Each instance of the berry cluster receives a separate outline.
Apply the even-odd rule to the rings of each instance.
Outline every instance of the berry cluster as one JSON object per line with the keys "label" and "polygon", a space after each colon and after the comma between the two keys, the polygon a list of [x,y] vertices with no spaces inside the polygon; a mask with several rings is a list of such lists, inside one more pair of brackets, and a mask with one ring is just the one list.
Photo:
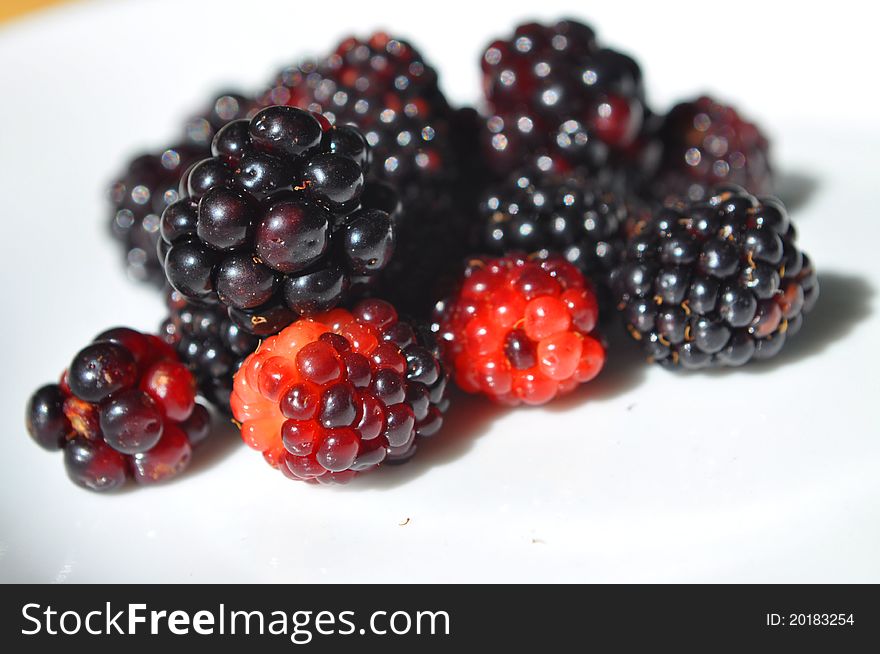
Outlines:
{"label": "berry cluster", "polygon": [[145,483],[173,476],[188,463],[192,446],[208,434],[209,414],[195,399],[196,392],[236,420],[245,441],[288,478],[338,484],[381,464],[409,460],[421,440],[439,432],[448,403],[447,382],[505,405],[541,405],[597,377],[606,362],[605,345],[597,327],[616,315],[653,362],[688,369],[738,365],[776,355],[817,302],[818,282],[811,260],[796,246],[794,226],[781,202],[766,196],[773,188],[768,142],[760,129],[709,96],[678,104],[664,115],[649,110],[640,67],[632,58],[602,44],[587,24],[565,21],[519,25],[510,38],[492,41],[482,56],[483,112],[451,106],[439,88],[437,72],[411,43],[382,33],[343,40],[328,55],[287,67],[253,98],[225,93],[185,126],[179,145],[132,161],[112,189],[113,233],[125,244],[130,276],[166,284],[168,314],[159,338],[120,328],[106,332],[78,354],[60,383],[39,388],[28,405],[27,429],[40,446],[64,450],[68,472],[76,484],[107,491],[131,476]]}
{"label": "berry cluster", "polygon": [[448,355],[454,367],[456,383],[466,392],[481,392],[504,404],[543,404],[593,378],[600,372],[605,360],[604,346],[592,335],[598,319],[598,307],[596,297],[576,267],[556,255],[534,261],[515,254],[502,258],[472,260],[468,265],[460,288],[454,296],[439,305],[435,327],[447,348]]}
{"label": "berry cluster", "polygon": [[233,121],[216,133],[212,145],[213,156],[194,165],[182,182],[183,197],[162,212],[159,249],[168,281],[186,300],[227,306],[231,319],[244,330],[260,336],[275,334],[297,317],[331,309],[341,301],[352,284],[383,269],[393,252],[394,230],[389,212],[362,203],[369,148],[361,132],[350,126],[333,127],[323,116],[288,106],[274,106],[261,110],[251,119]]}
{"label": "berry cluster", "polygon": [[196,402],[195,382],[190,372],[161,339],[126,328],[114,328],[103,333],[75,356],[60,383],[43,386],[32,395],[27,405],[26,420],[29,435],[46,450],[63,449],[66,472],[77,485],[96,491],[106,491],[119,487],[131,476],[140,484],[150,484],[177,476],[189,463],[193,447],[208,436],[211,421],[207,410]]}
{"label": "berry cluster", "polygon": [[260,348],[246,359],[236,377],[231,404],[246,443],[264,454],[267,461],[292,479],[332,483],[344,483],[359,472],[372,469],[384,461],[404,461],[414,454],[419,438],[432,436],[440,429],[447,402],[445,395],[447,378],[434,347],[407,323],[399,321],[395,310],[389,303],[373,298],[359,303],[350,311],[338,309],[295,322],[261,344]]}
{"label": "berry cluster", "polygon": [[717,190],[706,202],[682,202],[661,210],[633,227],[635,233],[628,243],[625,261],[616,272],[614,283],[630,335],[643,344],[651,359],[663,364],[693,369],[711,366],[739,366],[754,358],[765,359],[778,354],[786,339],[800,329],[804,314],[810,310],[818,297],[818,283],[810,259],[796,247],[794,228],[782,204],[774,200],[757,198],[737,186]]}

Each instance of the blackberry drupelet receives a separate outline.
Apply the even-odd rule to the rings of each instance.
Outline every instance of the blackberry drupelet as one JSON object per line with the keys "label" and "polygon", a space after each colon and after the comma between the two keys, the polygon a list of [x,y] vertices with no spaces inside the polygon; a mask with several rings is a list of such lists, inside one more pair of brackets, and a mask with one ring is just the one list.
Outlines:
{"label": "blackberry drupelet", "polygon": [[387,206],[391,202],[381,193],[371,192],[364,179],[370,150],[362,134],[352,126],[333,126],[319,115],[286,105],[264,108],[252,118],[230,122],[216,134],[212,146],[213,157],[195,164],[180,184],[184,197],[167,208],[161,218],[159,252],[169,282],[187,301],[223,305],[236,325],[259,337],[275,334],[298,317],[331,309],[347,296],[349,289],[384,269],[393,251],[394,227],[389,213],[371,203]]}
{"label": "blackberry drupelet", "polygon": [[671,109],[663,120],[657,135],[660,150],[659,165],[650,184],[650,194],[659,199],[668,199],[675,196],[695,200],[704,199],[713,187],[720,184],[733,184],[741,186],[758,195],[766,195],[773,192],[773,181],[769,158],[769,142],[759,128],[741,117],[735,109],[705,95],[693,101],[680,103]]}
{"label": "blackberry drupelet", "polygon": [[216,97],[207,110],[186,122],[181,142],[155,154],[143,154],[131,160],[126,169],[111,186],[109,193],[111,208],[111,234],[125,247],[126,269],[131,279],[148,282],[160,287],[166,283],[162,267],[155,254],[159,235],[160,216],[166,207],[179,199],[179,181],[190,165],[210,155],[211,140],[218,129],[230,121],[242,117],[251,107],[251,103],[242,95],[235,93],[224,93]]}
{"label": "blackberry drupelet", "polygon": [[174,477],[189,465],[193,447],[209,435],[210,417],[204,406],[196,403],[195,380],[170,347],[157,337],[121,327],[105,331],[76,355],[59,383],[43,386],[31,396],[26,409],[26,423],[29,434],[45,450],[63,450],[66,470],[73,483],[95,491],[107,491],[120,487],[130,476],[143,485]]}
{"label": "blackberry drupelet", "polygon": [[624,249],[624,228],[628,221],[635,220],[639,210],[633,201],[585,171],[576,171],[566,176],[538,171],[522,171],[513,174],[503,183],[487,191],[480,204],[480,219],[483,247],[493,254],[505,254],[512,251],[558,253],[575,266],[593,283],[600,295],[606,292],[610,274],[618,264]]}
{"label": "blackberry drupelet", "polygon": [[169,316],[163,323],[160,330],[161,337],[175,348],[180,359],[190,370],[196,379],[200,395],[225,413],[230,414],[229,399],[232,391],[233,377],[245,357],[255,351],[259,344],[259,338],[244,331],[230,319],[226,310],[221,305],[199,305],[187,302],[178,292],[173,290],[167,293]]}
{"label": "blackberry drupelet", "polygon": [[484,53],[482,63],[484,90],[490,114],[484,139],[489,162],[498,173],[505,174],[537,157],[543,168],[564,172],[574,166],[602,167],[610,151],[623,150],[632,144],[640,130],[647,111],[641,71],[637,63],[626,55],[599,45],[591,28],[575,21],[565,20],[552,25],[531,23],[518,26],[510,39],[493,41]]}
{"label": "blackberry drupelet", "polygon": [[254,100],[236,91],[226,91],[215,96],[207,107],[200,113],[190,118],[185,122],[183,138],[186,143],[200,148],[209,155],[211,144],[216,132],[231,121],[247,117],[256,112],[256,105]]}
{"label": "blackberry drupelet", "polygon": [[628,332],[645,347],[650,359],[667,366],[680,366],[691,369],[742,365],[753,359],[767,359],[779,353],[787,338],[800,330],[804,315],[815,305],[819,290],[815,271],[810,260],[795,244],[795,230],[782,203],[773,198],[757,198],[738,186],[718,187],[706,202],[680,203],[657,210],[649,219],[638,222],[628,243],[624,261],[612,277]]}
{"label": "blackberry drupelet", "polygon": [[360,472],[372,469],[384,462],[402,462],[414,455],[420,439],[432,436],[439,431],[448,402],[446,395],[447,377],[432,335],[399,320],[395,309],[384,300],[368,299],[356,304],[351,311],[337,309],[297,321],[263,342],[259,350],[247,358],[236,375],[231,403],[234,417],[241,423],[242,437],[249,446],[262,452],[266,460],[289,478],[324,483],[344,483]]}
{"label": "blackberry drupelet", "polygon": [[341,42],[330,56],[293,65],[283,70],[261,100],[264,105],[282,104],[320,112],[335,125],[353,124],[362,130],[371,149],[373,175],[391,183],[406,197],[408,191],[416,192],[413,183],[445,177],[455,169],[450,141],[450,122],[452,110],[439,87],[437,73],[411,44],[383,33],[375,33],[366,40],[348,38]]}

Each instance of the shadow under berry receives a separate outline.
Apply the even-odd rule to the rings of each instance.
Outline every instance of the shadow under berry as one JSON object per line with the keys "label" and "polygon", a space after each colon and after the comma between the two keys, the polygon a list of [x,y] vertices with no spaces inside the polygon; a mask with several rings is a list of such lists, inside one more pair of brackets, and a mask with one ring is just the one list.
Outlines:
{"label": "shadow under berry", "polygon": [[215,410],[212,414],[211,436],[194,448],[192,461],[188,469],[181,475],[182,479],[209,471],[237,449],[244,446],[239,429],[232,423],[229,417]]}
{"label": "shadow under berry", "polygon": [[722,375],[727,374],[761,374],[821,353],[838,341],[844,338],[861,322],[871,315],[871,303],[876,290],[867,280],[859,276],[840,272],[818,273],[819,297],[813,310],[805,316],[803,326],[797,334],[787,341],[779,354],[771,359],[751,362],[739,368],[726,368],[708,371],[696,371],[692,374]]}
{"label": "shadow under berry", "polygon": [[806,206],[819,187],[819,180],[810,174],[799,171],[786,171],[776,175],[775,188],[776,194],[790,212],[796,212]]}

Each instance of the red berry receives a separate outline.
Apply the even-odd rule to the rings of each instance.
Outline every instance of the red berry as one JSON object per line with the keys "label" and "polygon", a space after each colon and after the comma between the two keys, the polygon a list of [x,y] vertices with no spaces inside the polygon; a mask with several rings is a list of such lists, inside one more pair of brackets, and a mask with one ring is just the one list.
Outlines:
{"label": "red berry", "polygon": [[90,345],[79,352],[71,365],[71,375],[65,370],[60,384],[46,386],[38,390],[29,401],[26,418],[29,434],[46,449],[63,449],[68,474],[75,483],[97,492],[119,487],[130,475],[143,484],[174,477],[188,465],[193,446],[207,438],[211,428],[211,416],[207,409],[195,402],[195,380],[190,370],[178,360],[176,352],[157,337],[119,326],[104,332]]}
{"label": "red berry", "polygon": [[154,364],[144,373],[139,386],[155,400],[167,418],[177,423],[186,420],[192,412],[195,404],[196,387],[194,378],[188,368],[178,361],[165,359]]}
{"label": "red berry", "polygon": [[[446,377],[432,345],[418,337],[410,325],[399,322],[395,308],[383,301],[371,298],[356,305],[350,313],[340,308],[295,322],[261,344],[259,351],[247,357],[235,377],[231,405],[246,444],[262,452],[266,460],[289,478],[327,483],[345,483],[357,472],[373,468],[387,459],[406,459],[414,453],[416,435],[432,436],[440,429],[445,402]],[[284,393],[276,392],[283,385]]]}
{"label": "red berry", "polygon": [[[578,383],[592,379],[601,369],[605,358],[603,346],[592,334],[598,319],[598,305],[593,292],[578,269],[560,257],[553,255],[540,259],[527,259],[517,254],[505,258],[472,260],[459,292],[441,304],[436,329],[448,347],[449,359],[453,362],[456,381],[465,392],[480,392],[503,404],[543,404],[559,394],[571,391]],[[472,281],[476,274],[478,289]],[[423,429],[432,429],[429,421]]]}

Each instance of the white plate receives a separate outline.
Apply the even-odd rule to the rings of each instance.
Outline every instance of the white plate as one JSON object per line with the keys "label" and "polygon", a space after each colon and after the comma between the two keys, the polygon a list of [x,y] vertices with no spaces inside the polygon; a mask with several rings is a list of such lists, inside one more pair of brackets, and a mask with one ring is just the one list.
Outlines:
{"label": "white plate", "polygon": [[[457,398],[444,432],[408,466],[386,469],[339,490],[296,484],[271,471],[227,429],[201,451],[191,473],[171,484],[104,497],[74,488],[65,477],[61,459],[29,443],[22,421],[26,397],[37,386],[54,378],[74,352],[97,332],[117,323],[153,330],[164,313],[159,296],[124,279],[118,251],[106,235],[102,188],[134,148],[158,146],[173,135],[181,117],[224,83],[257,89],[281,65],[306,52],[322,52],[341,35],[383,25],[413,39],[439,67],[450,98],[473,103],[479,88],[477,60],[484,42],[533,12],[524,2],[459,5],[389,2],[311,6],[284,2],[86,2],[0,28],[0,212],[2,216],[2,415],[5,444],[0,465],[0,578],[4,581],[880,581],[880,431],[878,427],[878,232],[876,85],[866,63],[880,60],[871,20],[840,8],[848,23],[822,13],[798,12],[766,3],[738,3],[734,13],[709,3],[593,4],[600,35],[641,59],[656,107],[707,88],[741,105],[770,131],[804,246],[817,262],[823,292],[815,312],[778,361],[728,373],[676,374],[644,365],[626,343],[613,350],[601,379],[545,409],[504,411],[475,398]],[[557,1],[540,3],[544,18],[574,13]]]}

